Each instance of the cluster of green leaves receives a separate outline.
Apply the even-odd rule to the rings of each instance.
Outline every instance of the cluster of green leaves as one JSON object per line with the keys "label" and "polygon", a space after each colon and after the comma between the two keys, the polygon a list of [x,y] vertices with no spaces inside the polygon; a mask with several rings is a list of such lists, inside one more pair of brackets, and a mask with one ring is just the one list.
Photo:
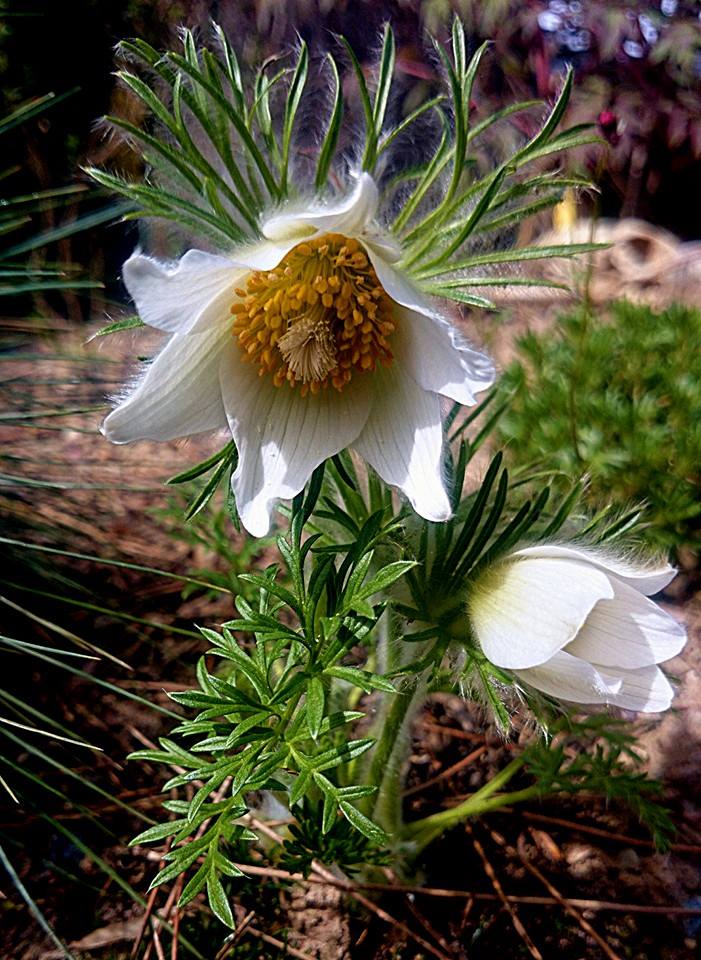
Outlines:
{"label": "cluster of green leaves", "polygon": [[337,818],[330,829],[324,830],[323,801],[315,803],[313,799],[306,797],[295,809],[295,821],[289,825],[289,832],[280,855],[280,865],[292,872],[301,872],[308,877],[315,859],[327,864],[339,864],[349,876],[368,865],[388,865],[392,858],[389,850],[378,845],[356,829],[345,818]]}
{"label": "cluster of green leaves", "polygon": [[701,313],[691,307],[673,306],[658,314],[647,307],[618,301],[601,317],[584,307],[560,317],[557,329],[541,336],[531,333],[520,339],[518,359],[506,370],[499,389],[502,396],[513,396],[499,429],[513,465],[540,462],[563,477],[589,477],[585,492],[588,503],[595,508],[610,502],[646,504],[644,535],[652,544],[666,549],[686,544],[698,549],[701,544],[699,488],[701,483]]}
{"label": "cluster of green leaves", "polygon": [[210,475],[202,487],[197,491],[185,510],[185,519],[189,521],[198,515],[209,502],[221,483],[225,480],[224,487],[226,491],[225,510],[235,529],[240,532],[240,524],[231,482],[232,475],[238,463],[238,453],[234,441],[229,441],[217,452],[203,461],[170,478],[167,482],[172,485],[186,484],[208,474]]}
{"label": "cluster of green leaves", "polygon": [[[419,850],[463,815],[462,806],[404,825],[401,813],[401,779],[410,744],[405,727],[430,691],[462,692],[468,684],[505,730],[510,726],[513,678],[488,663],[468,634],[463,598],[471,576],[526,537],[530,542],[553,537],[565,522],[575,523],[585,543],[609,541],[631,527],[637,515],[603,511],[592,520],[577,523],[578,485],[562,497],[551,498],[546,484],[525,504],[517,490],[538,478],[523,470],[511,479],[497,454],[478,489],[463,495],[466,467],[505,412],[496,391],[462,421],[457,406],[448,419],[456,454],[445,461],[455,518],[441,525],[423,521],[402,505],[397,512],[389,491],[372,472],[362,479],[348,454],[340,454],[316,471],[304,495],[297,496],[289,512],[289,535],[276,538],[281,561],[262,572],[236,574],[244,589],[235,600],[239,617],[222,625],[221,631],[202,630],[212,649],[198,664],[198,689],[170,695],[176,702],[199,713],[179,724],[158,750],[139,750],[133,757],[167,765],[174,773],[163,789],[187,788],[190,797],[163,804],[175,819],[146,830],[133,843],[171,841],[153,887],[192,870],[180,900],[184,905],[206,887],[213,911],[227,925],[234,923],[221,877],[245,875],[245,844],[254,839],[250,816],[258,790],[272,791],[289,811],[291,821],[281,833],[277,856],[290,869],[307,871],[318,857],[348,870],[384,861],[388,851]],[[656,803],[656,787],[624,764],[632,755],[631,738],[607,721],[596,719],[566,730],[587,746],[587,753],[573,759],[561,732],[566,721],[554,721],[560,737],[535,743],[465,805],[464,817],[553,792],[594,791],[629,804],[663,844],[669,821]],[[502,796],[499,791],[525,764],[533,778],[531,785]],[[545,697],[533,700],[540,717],[560,714]],[[361,696],[371,694],[375,720],[368,728]],[[476,420],[483,425],[471,442],[464,433]],[[465,655],[460,670],[454,669],[456,648]]]}
{"label": "cluster of green leaves", "polygon": [[[375,786],[353,783],[353,762],[373,746],[374,738],[347,739],[346,727],[363,716],[361,711],[335,708],[336,688],[394,693],[393,684],[376,673],[343,663],[351,648],[363,642],[384,612],[387,600],[372,601],[414,565],[411,561],[397,561],[371,573],[375,544],[389,535],[381,511],[369,516],[352,547],[314,551],[320,533],[302,540],[302,532],[320,494],[324,471],[322,467],[311,482],[306,498],[295,501],[289,538],[279,537],[277,543],[291,589],[279,582],[277,565],[240,577],[257,588],[255,605],[237,596],[238,618],[222,625],[222,632],[201,629],[212,645],[211,653],[226,665],[210,674],[203,658],[197,669],[199,689],[171,694],[173,700],[200,713],[176,727],[172,734],[195,742],[187,749],[171,739],[162,739],[160,750],[139,750],[132,757],[163,763],[179,771],[164,785],[164,790],[195,784],[193,799],[164,803],[178,818],[144,831],[133,843],[157,842],[173,837],[165,868],[154,878],[153,886],[170,880],[202,861],[183,891],[180,903],[186,904],[206,886],[213,911],[225,924],[234,925],[221,884],[220,875],[237,876],[241,873],[230,852],[253,835],[239,821],[247,811],[246,796],[257,790],[283,791],[292,810],[306,797],[317,798],[322,806],[321,835],[335,833],[335,849],[343,856],[337,826],[339,816],[374,846],[382,846],[389,838],[353,802],[375,793]],[[359,855],[357,841],[348,848],[351,861]]]}
{"label": "cluster of green leaves", "polygon": [[440,102],[433,107],[441,121],[443,133],[434,155],[420,167],[401,174],[396,187],[400,210],[391,228],[404,248],[400,264],[426,292],[465,304],[490,308],[490,301],[469,291],[479,287],[482,294],[491,286],[538,285],[538,280],[497,276],[492,272],[510,263],[571,256],[591,245],[562,245],[476,252],[474,239],[498,235],[518,225],[522,220],[559,202],[566,187],[587,187],[587,180],[550,173],[534,172],[523,175],[528,165],[597,139],[586,124],[557,131],[571,96],[573,74],[568,70],[559,95],[539,130],[530,140],[485,175],[480,173],[478,160],[471,151],[474,141],[503,119],[541,105],[537,100],[509,105],[472,126],[470,116],[472,92],[479,65],[489,45],[485,42],[468,61],[464,26],[456,16],[452,31],[452,57],[438,43],[433,43],[449,83],[448,111]]}
{"label": "cluster of green leaves", "polygon": [[[142,39],[121,43],[122,53],[151,71],[150,83],[126,69],[118,75],[163,127],[157,136],[119,117],[107,118],[139,146],[146,162],[177,189],[171,191],[149,184],[130,183],[99,170],[89,170],[95,179],[129,198],[137,206],[131,217],[153,216],[172,220],[219,243],[244,242],[258,236],[258,223],[262,210],[281,201],[287,194],[287,173],[294,119],[308,71],[308,52],[303,44],[286,96],[282,137],[279,141],[274,134],[270,109],[271,93],[290,72],[283,68],[270,78],[266,64],[259,72],[250,98],[236,54],[219,27],[215,27],[219,47],[218,54],[206,49],[198,50],[191,31],[183,31],[183,54],[172,52],[162,55]],[[155,92],[154,85],[167,90],[168,107]],[[193,130],[196,124],[207,139],[204,144]]]}
{"label": "cluster of green leaves", "polygon": [[582,719],[560,718],[549,731],[554,739],[534,739],[524,751],[525,770],[535,778],[538,789],[544,793],[569,793],[592,792],[610,801],[623,804],[635,813],[651,834],[656,846],[663,851],[668,847],[674,828],[669,812],[661,803],[663,788],[661,783],[648,777],[644,770],[644,760],[635,748],[635,738],[625,721],[616,720],[604,714],[597,714]]}
{"label": "cluster of green leaves", "polygon": [[[141,39],[122,43],[122,53],[150,73],[148,81],[127,68],[119,73],[121,80],[144,104],[157,126],[152,132],[118,117],[107,118],[141,153],[151,172],[144,183],[129,182],[111,173],[95,169],[88,171],[98,182],[128,198],[135,205],[128,217],[165,217],[225,248],[259,238],[262,215],[288,198],[306,194],[312,185],[294,157],[313,155],[313,190],[324,196],[332,173],[342,181],[350,159],[339,148],[344,109],[342,71],[331,53],[325,57],[333,88],[330,110],[316,141],[298,120],[301,104],[318,95],[310,81],[310,55],[302,41],[293,66],[279,66],[284,57],[266,61],[249,84],[245,78],[235,52],[220,27],[214,26],[216,49],[197,48],[191,32],[183,31],[183,51],[161,54]],[[498,278],[491,271],[506,263],[573,255],[593,248],[591,243],[469,253],[474,238],[508,232],[524,218],[558,203],[566,187],[588,185],[581,178],[539,173],[523,176],[524,169],[535,162],[596,139],[583,125],[557,132],[571,93],[572,75],[568,73],[559,96],[538,133],[493,171],[481,176],[470,146],[500,120],[540,105],[538,100],[512,105],[472,126],[470,122],[471,92],[486,44],[468,61],[463,25],[455,18],[450,57],[438,43],[434,44],[447,78],[448,94],[428,98],[406,116],[393,122],[388,119],[395,68],[395,41],[389,24],[385,29],[373,92],[349,42],[339,38],[359,90],[365,129],[360,168],[376,176],[385,191],[385,219],[404,249],[401,266],[428,292],[470,305],[492,306],[487,297],[470,292],[471,288],[543,282]],[[412,133],[415,123],[429,116],[442,133],[431,158],[383,184],[384,153]],[[295,151],[296,139],[305,136],[304,148]],[[303,116],[320,115],[317,104]]]}
{"label": "cluster of green leaves", "polygon": [[[309,78],[309,52],[302,41],[294,67],[278,68],[281,58],[265,61],[250,84],[245,82],[239,60],[220,27],[214,26],[217,50],[197,49],[191,31],[183,30],[183,52],[161,54],[141,39],[121,43],[121,54],[148,69],[166,95],[162,100],[151,85],[129,70],[122,70],[118,77],[141,100],[162,129],[156,136],[117,116],[106,119],[122,131],[141,151],[150,168],[178,190],[174,193],[152,183],[133,184],[100,170],[89,170],[95,179],[129,198],[136,206],[130,217],[151,216],[165,218],[210,237],[217,243],[246,242],[259,236],[259,222],[264,211],[286,199],[294,189],[289,177],[297,112]],[[318,190],[326,184],[338,140],[343,112],[343,99],[337,64],[330,55],[327,60],[334,84],[333,107],[319,149],[314,177]],[[207,138],[205,143],[194,131],[195,126]],[[278,137],[275,119],[282,128]],[[284,103],[279,110],[278,95]]]}

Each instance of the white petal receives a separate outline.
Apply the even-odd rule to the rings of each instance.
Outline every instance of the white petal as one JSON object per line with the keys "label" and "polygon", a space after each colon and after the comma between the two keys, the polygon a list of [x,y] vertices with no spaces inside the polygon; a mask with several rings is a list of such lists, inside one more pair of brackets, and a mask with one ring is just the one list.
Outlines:
{"label": "white petal", "polygon": [[592,566],[568,560],[544,557],[508,561],[492,569],[476,584],[469,602],[469,610],[476,635],[487,658],[498,666],[515,669],[534,667],[547,661],[573,639],[596,603],[601,599],[613,597],[613,590],[606,575]]}
{"label": "white petal", "polygon": [[125,263],[123,269],[124,282],[141,318],[146,324],[167,332],[182,334],[193,332],[202,332],[228,316],[230,306],[235,298],[234,289],[243,272],[241,266],[229,258],[214,255],[198,250],[189,250],[179,261],[166,263],[135,253]]}
{"label": "white petal", "polygon": [[266,271],[274,269],[286,255],[290,251],[304,239],[304,235],[277,241],[266,240],[247,246],[238,248],[236,252],[237,262],[243,264],[250,270],[257,270]]}
{"label": "white petal", "polygon": [[304,240],[327,233],[336,233],[355,238],[362,242],[371,257],[380,257],[385,263],[397,260],[401,254],[401,249],[392,237],[384,233],[373,221],[377,210],[378,200],[377,188],[370,174],[362,173],[353,191],[337,203],[321,204],[317,202],[309,206],[288,209],[269,218],[262,226],[263,241],[236,250],[236,262],[255,270],[270,270],[276,267],[287,253]]}
{"label": "white petal", "polygon": [[[624,709],[648,713],[657,713],[667,710],[671,705],[674,694],[674,690],[661,670],[656,666],[650,666],[634,671],[624,671],[620,673],[621,687],[609,700],[610,704]],[[607,683],[611,678],[604,668],[598,668],[600,674]]]}
{"label": "white petal", "polygon": [[443,324],[447,322],[439,312],[435,301],[422,292],[404,273],[381,256],[369,245],[368,254],[380,282],[389,296],[399,304],[421,314],[442,320]]}
{"label": "white petal", "polygon": [[667,563],[653,566],[643,564],[637,565],[589,548],[580,548],[543,544],[516,551],[513,556],[550,557],[558,557],[569,558],[592,564],[598,568],[607,571],[642,594],[651,596],[663,589],[674,577],[676,570]]}
{"label": "white petal", "polygon": [[571,702],[591,704],[598,703],[613,703],[623,683],[619,677],[605,677],[592,665],[561,650],[545,663],[528,669],[514,671],[518,677],[531,686],[551,696]]}
{"label": "white petal", "polygon": [[[625,710],[637,710],[641,713],[660,713],[664,710],[668,710],[674,697],[674,689],[659,667],[651,666],[636,670],[625,670],[620,674],[621,688],[609,701],[614,707],[621,707]],[[607,682],[613,678],[603,668],[598,668],[601,675]]]}
{"label": "white petal", "polygon": [[356,237],[362,243],[372,262],[378,258],[386,264],[392,264],[399,260],[402,254],[401,245],[389,234],[383,231],[380,227],[372,224]]}
{"label": "white petal", "polygon": [[397,328],[392,338],[392,348],[397,360],[422,387],[466,405],[475,404],[475,393],[488,388],[494,382],[495,370],[493,363],[487,356],[472,349],[459,332],[447,321],[435,315],[430,315],[402,307],[396,307]]}
{"label": "white petal", "polygon": [[222,401],[218,372],[222,354],[234,347],[232,335],[226,328],[216,328],[205,333],[188,336],[174,335],[150,364],[134,391],[107,416],[101,428],[103,435],[113,442],[122,443],[143,439],[167,440],[228,426]]}
{"label": "white petal", "polygon": [[600,601],[594,608],[582,628],[567,649],[569,653],[606,667],[625,668],[633,670],[665,661],[677,655],[686,643],[686,632],[683,626],[649,599],[626,584],[611,576],[610,581],[614,590],[614,599]]}
{"label": "white petal", "polygon": [[243,525],[253,536],[263,536],[268,532],[274,500],[292,498],[300,491],[318,465],[353,442],[363,428],[370,409],[371,392],[362,377],[356,377],[341,393],[330,387],[316,396],[301,397],[299,389],[291,389],[286,383],[277,389],[269,377],[259,377],[255,365],[242,361],[238,352],[234,351],[225,358],[220,371],[221,389],[230,427],[238,448],[239,462],[232,483]]}
{"label": "white petal", "polygon": [[339,202],[326,205],[315,204],[306,209],[292,210],[278,214],[268,219],[261,228],[265,237],[276,242],[296,238],[296,243],[315,232],[324,233],[339,233],[349,237],[357,237],[369,227],[376,214],[379,196],[376,184],[369,174],[362,173],[351,193]]}
{"label": "white petal", "polygon": [[399,487],[406,495],[419,515],[431,521],[445,521],[450,515],[451,511],[442,476],[442,455],[443,435],[439,401],[437,396],[423,390],[395,361],[390,368],[378,368],[372,376],[374,391],[373,407],[364,429],[353,445],[358,452],[388,484]]}

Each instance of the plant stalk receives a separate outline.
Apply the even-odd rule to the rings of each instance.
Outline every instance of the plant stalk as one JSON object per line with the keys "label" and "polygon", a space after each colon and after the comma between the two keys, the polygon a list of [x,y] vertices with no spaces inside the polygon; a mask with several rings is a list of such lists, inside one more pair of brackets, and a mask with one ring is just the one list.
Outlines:
{"label": "plant stalk", "polygon": [[378,786],[378,791],[370,801],[372,805],[371,817],[391,835],[398,837],[402,830],[402,772],[408,756],[410,742],[409,727],[416,712],[426,697],[426,682],[419,677],[393,697],[389,709],[383,711],[378,718],[379,734],[372,753],[372,758],[364,782]]}
{"label": "plant stalk", "polygon": [[447,830],[468,819],[494,809],[531,799],[541,794],[541,788],[535,785],[507,793],[499,792],[523,766],[525,760],[521,757],[514,759],[479,790],[456,807],[437,813],[405,825],[402,834],[404,840],[410,845],[413,857],[417,855],[436,838]]}

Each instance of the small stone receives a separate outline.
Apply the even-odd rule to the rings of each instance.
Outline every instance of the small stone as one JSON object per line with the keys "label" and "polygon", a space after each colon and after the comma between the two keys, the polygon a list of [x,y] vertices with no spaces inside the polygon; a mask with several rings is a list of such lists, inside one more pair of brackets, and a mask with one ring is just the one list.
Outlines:
{"label": "small stone", "polygon": [[640,857],[634,849],[630,848],[626,848],[621,851],[617,859],[618,860],[618,864],[622,870],[635,870],[639,868],[640,862]]}

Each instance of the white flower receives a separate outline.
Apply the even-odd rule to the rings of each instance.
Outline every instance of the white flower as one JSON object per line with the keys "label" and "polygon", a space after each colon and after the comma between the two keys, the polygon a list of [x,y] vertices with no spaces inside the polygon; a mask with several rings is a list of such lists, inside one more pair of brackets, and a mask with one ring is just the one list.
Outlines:
{"label": "white flower", "polygon": [[279,213],[262,224],[263,242],[234,250],[228,257],[191,249],[177,263],[163,263],[136,252],[124,265],[124,281],[144,322],[171,335],[134,390],[106,417],[101,432],[118,444],[141,439],[165,440],[228,427],[236,443],[240,462],[231,480],[243,525],[255,536],[268,532],[273,501],[296,496],[319,463],[351,445],[388,483],[401,488],[421,516],[439,522],[451,514],[442,478],[442,427],[439,394],[467,405],[495,379],[491,360],[471,348],[428,299],[394,267],[400,250],[374,223],[378,202],[377,186],[368,174],[361,175],[353,192],[336,204]]}
{"label": "white flower", "polygon": [[545,693],[574,703],[607,704],[641,712],[658,712],[669,708],[674,692],[657,664],[676,656],[686,643],[685,628],[648,598],[672,580],[675,571],[668,565],[654,569],[634,566],[590,551],[561,546],[541,545],[516,551],[483,574],[475,584],[468,606],[474,632],[488,661],[512,671],[520,680]]}

